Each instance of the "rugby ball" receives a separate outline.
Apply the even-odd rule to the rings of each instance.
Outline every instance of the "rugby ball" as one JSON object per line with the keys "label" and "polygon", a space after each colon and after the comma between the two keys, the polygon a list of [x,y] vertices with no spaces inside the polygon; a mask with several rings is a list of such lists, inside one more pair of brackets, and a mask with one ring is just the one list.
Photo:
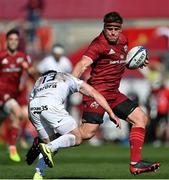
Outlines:
{"label": "rugby ball", "polygon": [[132,69],[136,69],[142,66],[144,63],[147,57],[147,50],[142,46],[138,46],[134,47],[130,50],[129,51],[126,58],[126,64],[127,68]]}

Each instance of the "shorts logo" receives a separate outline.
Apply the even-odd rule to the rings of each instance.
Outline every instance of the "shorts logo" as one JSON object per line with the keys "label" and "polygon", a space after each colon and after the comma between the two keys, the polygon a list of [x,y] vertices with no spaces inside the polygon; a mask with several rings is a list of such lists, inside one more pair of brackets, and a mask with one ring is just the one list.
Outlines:
{"label": "shorts logo", "polygon": [[97,109],[99,106],[99,104],[95,101],[92,103],[91,103],[90,107],[93,108]]}
{"label": "shorts logo", "polygon": [[42,111],[44,111],[48,110],[48,106],[46,105],[38,107],[31,107],[30,110],[33,111],[33,114],[41,114]]}

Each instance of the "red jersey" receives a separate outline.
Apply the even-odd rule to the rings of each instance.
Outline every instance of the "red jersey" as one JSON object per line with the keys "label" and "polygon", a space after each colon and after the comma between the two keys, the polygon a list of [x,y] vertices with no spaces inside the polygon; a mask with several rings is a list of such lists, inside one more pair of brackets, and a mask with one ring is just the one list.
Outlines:
{"label": "red jersey", "polygon": [[91,66],[91,78],[87,82],[91,85],[101,93],[107,100],[115,99],[117,94],[118,94],[119,90],[118,90],[120,82],[121,79],[125,69],[125,61],[127,53],[128,43],[127,38],[122,34],[121,33],[117,43],[118,44],[112,44],[107,41],[103,33],[101,33],[98,37],[94,39],[88,48],[84,55],[91,58],[93,62]]}
{"label": "red jersey", "polygon": [[29,57],[24,54],[26,53],[20,52],[18,51],[16,54],[12,55],[9,54],[7,50],[0,52],[0,99],[1,103],[6,100],[10,98],[10,97],[15,98],[16,94],[17,95],[19,88],[20,80],[22,73],[23,70],[22,63],[26,62],[29,66],[30,64],[30,59]]}

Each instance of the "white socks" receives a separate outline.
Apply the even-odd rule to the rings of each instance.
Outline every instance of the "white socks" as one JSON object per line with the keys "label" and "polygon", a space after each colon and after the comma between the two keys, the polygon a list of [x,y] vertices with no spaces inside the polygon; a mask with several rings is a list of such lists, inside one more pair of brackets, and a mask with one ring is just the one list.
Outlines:
{"label": "white socks", "polygon": [[50,142],[48,145],[50,148],[52,152],[58,151],[56,150],[59,148],[64,148],[74,146],[76,143],[75,139],[76,139],[75,135],[71,134],[67,134],[60,136],[60,137]]}

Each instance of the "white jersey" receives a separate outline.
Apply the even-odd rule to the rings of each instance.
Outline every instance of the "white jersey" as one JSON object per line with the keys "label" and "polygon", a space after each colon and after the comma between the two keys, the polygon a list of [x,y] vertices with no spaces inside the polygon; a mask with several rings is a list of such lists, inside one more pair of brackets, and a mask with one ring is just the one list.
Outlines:
{"label": "white jersey", "polygon": [[65,56],[60,57],[60,60],[57,62],[52,55],[50,56],[48,56],[41,61],[37,66],[37,68],[40,73],[44,73],[50,70],[54,70],[58,72],[62,72],[69,73],[72,71],[72,65],[69,59]]}
{"label": "white jersey", "polygon": [[73,118],[66,110],[64,106],[64,102],[69,94],[72,93],[79,91],[80,87],[83,82],[83,81],[76,78],[71,75],[66,73],[56,72],[52,71],[41,77],[37,80],[30,95],[29,108],[29,116],[33,124],[37,130],[40,137],[43,139],[49,138],[52,134],[58,133],[62,135],[70,132],[74,129],[78,127],[76,122]]}
{"label": "white jersey", "polygon": [[46,97],[51,99],[55,101],[55,104],[57,100],[57,102],[63,104],[69,94],[71,94],[75,92],[78,92],[83,81],[76,78],[71,75],[66,73],[56,72],[52,72],[39,78],[36,82],[30,95],[30,100],[35,98]]}

